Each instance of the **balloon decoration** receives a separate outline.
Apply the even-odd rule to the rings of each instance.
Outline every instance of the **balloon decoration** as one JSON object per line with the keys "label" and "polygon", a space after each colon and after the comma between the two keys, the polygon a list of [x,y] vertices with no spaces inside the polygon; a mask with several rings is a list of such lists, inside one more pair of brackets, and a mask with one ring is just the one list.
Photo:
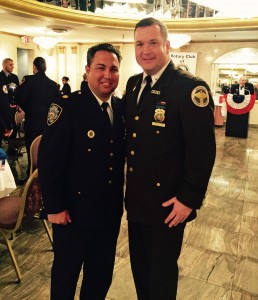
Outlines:
{"label": "balloon decoration", "polygon": [[247,113],[252,109],[255,103],[256,97],[256,95],[251,95],[253,94],[248,95],[244,95],[228,94],[224,94],[224,98],[226,99],[227,109],[228,112],[239,115]]}

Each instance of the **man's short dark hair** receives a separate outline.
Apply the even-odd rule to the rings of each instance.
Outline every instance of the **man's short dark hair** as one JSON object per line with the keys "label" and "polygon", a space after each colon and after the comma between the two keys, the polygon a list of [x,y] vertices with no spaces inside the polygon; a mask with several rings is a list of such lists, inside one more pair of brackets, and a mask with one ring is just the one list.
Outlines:
{"label": "man's short dark hair", "polygon": [[96,53],[96,52],[101,51],[106,51],[112,53],[113,53],[116,55],[119,62],[120,63],[122,59],[122,57],[119,50],[112,45],[113,44],[105,43],[101,43],[96,45],[95,45],[89,48],[87,54],[87,65],[90,66]]}
{"label": "man's short dark hair", "polygon": [[37,69],[39,73],[40,72],[45,72],[46,70],[46,60],[42,57],[36,57],[33,62],[33,63]]}
{"label": "man's short dark hair", "polygon": [[135,26],[134,34],[136,30],[136,29],[140,27],[145,27],[154,25],[158,25],[160,29],[161,34],[165,42],[168,38],[168,30],[164,23],[154,18],[150,17],[149,18],[145,18],[139,21]]}

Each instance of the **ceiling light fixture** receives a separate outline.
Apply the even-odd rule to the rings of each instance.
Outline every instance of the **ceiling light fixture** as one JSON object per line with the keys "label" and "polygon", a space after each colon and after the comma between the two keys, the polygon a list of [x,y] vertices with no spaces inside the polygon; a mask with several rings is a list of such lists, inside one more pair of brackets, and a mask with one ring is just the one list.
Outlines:
{"label": "ceiling light fixture", "polygon": [[171,48],[176,49],[177,49],[190,42],[191,40],[191,36],[186,34],[169,34],[168,40],[169,38]]}
{"label": "ceiling light fixture", "polygon": [[53,48],[59,41],[59,39],[57,38],[46,36],[38,36],[33,38],[33,42],[35,43],[42,48],[47,49]]}
{"label": "ceiling light fixture", "polygon": [[205,7],[208,7],[218,12],[215,16],[227,17],[244,18],[249,18],[253,17],[258,16],[258,13],[257,0],[246,0],[244,1],[244,5],[237,5],[236,0],[215,0],[217,1],[211,0],[192,0],[191,2],[201,5]]}

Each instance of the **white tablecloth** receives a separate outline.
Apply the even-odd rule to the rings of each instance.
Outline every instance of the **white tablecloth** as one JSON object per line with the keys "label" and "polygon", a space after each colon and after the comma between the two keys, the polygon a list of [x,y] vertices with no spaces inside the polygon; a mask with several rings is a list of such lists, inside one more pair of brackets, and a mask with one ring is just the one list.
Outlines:
{"label": "white tablecloth", "polygon": [[16,187],[16,186],[14,178],[11,170],[9,165],[7,161],[5,163],[5,169],[0,171],[0,198],[1,198],[7,195],[17,188]]}

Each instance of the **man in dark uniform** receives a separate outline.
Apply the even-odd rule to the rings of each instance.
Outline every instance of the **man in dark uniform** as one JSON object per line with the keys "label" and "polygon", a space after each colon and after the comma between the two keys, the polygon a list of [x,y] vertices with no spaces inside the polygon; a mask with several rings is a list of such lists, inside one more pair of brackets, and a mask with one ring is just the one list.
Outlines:
{"label": "man in dark uniform", "polygon": [[[0,79],[0,140],[5,137],[9,137],[11,135],[13,131],[12,116],[11,109],[9,104],[8,93],[7,87],[2,80],[1,76]],[[0,171],[5,169],[6,162],[6,155],[5,151],[1,148],[1,144],[0,146]]]}
{"label": "man in dark uniform", "polygon": [[11,135],[13,131],[13,126],[11,109],[9,103],[7,86],[6,85],[2,80],[2,78],[0,78],[0,139],[4,138],[2,137],[7,137]]}
{"label": "man in dark uniform", "polygon": [[42,57],[36,57],[33,62],[33,74],[35,75],[24,76],[24,79],[22,83],[17,89],[15,93],[15,98],[19,106],[24,110],[25,114],[25,123],[24,127],[25,133],[25,138],[26,148],[28,156],[28,173],[30,169],[30,148],[31,144],[36,137],[42,134],[46,127],[47,127],[46,122],[49,107],[52,102],[59,97],[59,92],[58,88],[57,83],[47,77],[45,73],[46,71],[46,60]]}
{"label": "man in dark uniform", "polygon": [[19,84],[19,81],[18,76],[12,73],[14,66],[13,60],[9,58],[5,58],[2,63],[2,67],[3,67],[2,71],[0,73],[0,77],[5,85],[7,86],[9,99],[11,108],[12,108],[16,110],[16,105],[17,107],[14,97],[14,92],[16,88]]}
{"label": "man in dark uniform", "polygon": [[[15,123],[15,113],[17,109],[17,104],[14,97],[14,93],[16,89],[19,84],[19,81],[18,76],[12,73],[14,68],[14,64],[12,59],[10,58],[5,58],[2,62],[2,70],[0,73],[0,78],[3,84],[6,85],[8,93],[9,104],[11,109],[11,114],[13,127],[13,131],[11,137],[11,138],[15,138],[17,133],[17,129]],[[12,149],[8,149],[8,154],[12,155],[13,154]]]}
{"label": "man in dark uniform", "polygon": [[38,166],[45,210],[48,215],[48,220],[53,223],[54,257],[51,280],[51,300],[73,300],[79,274],[83,264],[83,278],[80,295],[80,300],[104,300],[112,279],[116,245],[123,208],[123,199],[125,130],[121,100],[115,99],[112,95],[118,84],[121,57],[119,51],[110,44],[103,43],[92,47],[88,50],[86,71],[88,82],[87,88],[82,91],[72,93],[68,100],[55,103],[51,105],[48,116],[48,128],[42,138],[40,145]]}
{"label": "man in dark uniform", "polygon": [[[143,68],[144,72],[130,78],[127,84],[125,96],[126,106],[127,154],[127,181],[125,201],[128,221],[130,258],[138,299],[145,300],[176,300],[178,273],[178,267],[177,262],[181,249],[185,224],[196,217],[196,209],[201,208],[215,159],[215,143],[213,110],[214,106],[208,85],[202,80],[185,71],[175,68],[170,59],[170,45],[168,38],[167,29],[164,24],[153,18],[146,18],[137,23],[135,30],[135,50],[137,63]],[[151,85],[146,93],[146,85]]]}

